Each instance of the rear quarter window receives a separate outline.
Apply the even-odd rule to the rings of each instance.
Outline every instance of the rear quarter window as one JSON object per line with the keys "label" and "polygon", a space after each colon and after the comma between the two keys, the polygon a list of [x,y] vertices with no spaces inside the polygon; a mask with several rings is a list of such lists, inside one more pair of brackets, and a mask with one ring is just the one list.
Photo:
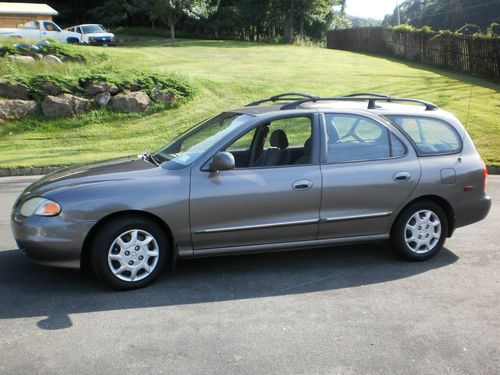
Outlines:
{"label": "rear quarter window", "polygon": [[391,121],[410,138],[420,155],[433,155],[457,153],[461,151],[462,147],[462,142],[459,134],[452,126],[444,121],[434,118],[411,116],[385,116]]}

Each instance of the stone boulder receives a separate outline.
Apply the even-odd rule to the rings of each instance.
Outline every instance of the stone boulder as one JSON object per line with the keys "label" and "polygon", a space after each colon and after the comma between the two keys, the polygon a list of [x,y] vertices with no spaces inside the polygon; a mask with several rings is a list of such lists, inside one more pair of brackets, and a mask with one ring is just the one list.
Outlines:
{"label": "stone boulder", "polygon": [[62,117],[71,117],[79,113],[87,111],[92,108],[92,103],[90,100],[82,98],[69,94],[63,94],[58,96],[54,96],[48,95],[43,101],[41,105],[43,114],[47,117],[51,118]]}
{"label": "stone boulder", "polygon": [[106,83],[107,82],[87,82],[84,86],[84,88],[89,95],[95,95],[99,93],[105,92],[109,92],[112,95],[116,94],[119,92],[119,88],[115,85]]}
{"label": "stone boulder", "polygon": [[29,96],[28,87],[21,83],[15,82],[11,83],[7,82],[0,82],[0,97],[8,98],[11,99],[15,99],[28,100]]}
{"label": "stone boulder", "polygon": [[36,101],[28,100],[8,99],[6,100],[0,100],[0,121],[12,119],[18,119],[27,116],[33,116],[39,112],[39,107]]}
{"label": "stone boulder", "polygon": [[97,104],[101,107],[106,107],[108,104],[111,98],[111,94],[108,92],[101,92],[95,96],[95,100]]}
{"label": "stone boulder", "polygon": [[142,87],[137,83],[131,83],[129,86],[129,90],[133,92],[138,91],[140,91]]}
{"label": "stone boulder", "polygon": [[30,56],[32,56],[35,60],[39,60],[38,61],[43,59],[43,55],[40,53],[33,52],[35,53],[31,53]]}
{"label": "stone boulder", "polygon": [[173,92],[169,91],[160,91],[158,92],[157,92],[154,98],[155,101],[163,104],[167,106],[173,105],[177,100],[177,97]]}
{"label": "stone boulder", "polygon": [[7,55],[7,58],[11,60],[11,61],[25,63],[30,63],[35,62],[35,60],[32,56],[16,55]]}
{"label": "stone boulder", "polygon": [[122,93],[118,94],[111,99],[111,104],[112,108],[118,111],[127,113],[132,112],[145,112],[152,103],[148,95],[144,92],[138,91],[139,92]]}
{"label": "stone boulder", "polygon": [[45,55],[43,58],[44,61],[51,63],[57,63],[62,64],[62,60],[56,56],[54,55]]}
{"label": "stone boulder", "polygon": [[41,87],[43,91],[46,95],[50,95],[55,96],[59,95],[63,93],[63,91],[59,86],[54,83],[49,81],[46,81],[41,84]]}

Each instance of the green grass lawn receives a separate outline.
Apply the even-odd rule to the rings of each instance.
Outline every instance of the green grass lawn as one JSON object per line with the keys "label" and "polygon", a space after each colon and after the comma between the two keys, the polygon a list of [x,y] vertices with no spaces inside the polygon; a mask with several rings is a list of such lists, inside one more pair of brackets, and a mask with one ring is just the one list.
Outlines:
{"label": "green grass lawn", "polygon": [[311,47],[259,44],[242,42],[185,40],[172,47],[167,39],[130,37],[126,46],[113,48],[81,47],[82,51],[105,52],[109,57],[89,64],[65,64],[61,66],[12,66],[0,61],[0,74],[21,73],[25,74],[56,70],[63,74],[72,74],[82,70],[95,69],[135,70],[173,74],[183,77],[198,88],[198,93],[193,100],[179,107],[143,116],[137,115],[128,116],[101,111],[95,111],[73,119],[45,120],[40,118],[0,124],[0,168],[10,167],[64,165],[97,160],[156,149],[180,132],[205,118],[231,108],[240,107],[248,102],[286,91],[300,91],[323,95],[342,95],[360,91],[379,92],[394,96],[419,98],[431,101],[456,115],[466,126],[482,156],[491,165],[500,165],[500,85],[476,78],[415,64],[368,55]]}

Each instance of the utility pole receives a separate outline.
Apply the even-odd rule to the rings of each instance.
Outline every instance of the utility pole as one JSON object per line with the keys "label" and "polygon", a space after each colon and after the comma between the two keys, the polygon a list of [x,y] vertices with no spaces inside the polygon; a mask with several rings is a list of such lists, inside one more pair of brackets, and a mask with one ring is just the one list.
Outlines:
{"label": "utility pole", "polygon": [[396,4],[397,20],[397,25],[399,26],[401,22],[400,19],[400,13],[399,4],[399,0],[396,0]]}

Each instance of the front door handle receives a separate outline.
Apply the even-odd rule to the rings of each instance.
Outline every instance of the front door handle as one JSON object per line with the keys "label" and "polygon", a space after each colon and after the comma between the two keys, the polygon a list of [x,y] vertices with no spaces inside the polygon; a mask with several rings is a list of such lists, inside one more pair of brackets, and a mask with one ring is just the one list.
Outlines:
{"label": "front door handle", "polygon": [[303,190],[310,190],[313,185],[313,183],[311,181],[307,180],[301,180],[294,182],[292,186],[294,190],[298,190],[296,191]]}
{"label": "front door handle", "polygon": [[393,180],[396,182],[402,182],[410,180],[411,176],[412,175],[408,172],[399,172],[395,174],[394,173]]}

